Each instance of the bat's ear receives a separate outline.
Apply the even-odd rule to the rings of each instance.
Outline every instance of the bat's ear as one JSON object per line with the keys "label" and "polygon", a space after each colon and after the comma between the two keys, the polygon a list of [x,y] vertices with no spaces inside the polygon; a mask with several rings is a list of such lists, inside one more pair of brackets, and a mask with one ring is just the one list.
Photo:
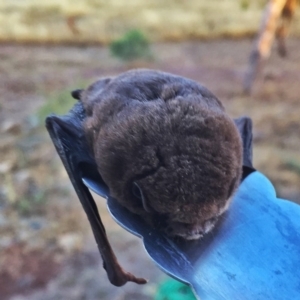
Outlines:
{"label": "bat's ear", "polygon": [[85,90],[81,89],[75,89],[77,90],[73,90],[71,93],[72,97],[77,100],[81,100],[82,92]]}
{"label": "bat's ear", "polygon": [[153,210],[149,206],[141,188],[136,182],[133,182],[132,188],[132,192],[135,197],[140,200],[143,207],[146,212],[153,212]]}

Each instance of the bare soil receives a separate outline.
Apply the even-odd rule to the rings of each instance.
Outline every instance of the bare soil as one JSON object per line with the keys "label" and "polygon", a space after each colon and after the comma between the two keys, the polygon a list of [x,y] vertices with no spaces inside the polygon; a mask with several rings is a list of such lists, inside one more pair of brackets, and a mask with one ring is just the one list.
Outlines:
{"label": "bare soil", "polygon": [[0,293],[2,299],[105,299],[152,299],[157,285],[165,276],[148,258],[139,239],[121,229],[111,218],[106,211],[104,199],[96,198],[111,241],[122,264],[129,271],[149,279],[149,283],[143,287],[132,284],[117,288],[110,285],[102,268],[102,263],[91,234],[88,224],[64,170],[44,128],[35,119],[36,111],[47,102],[55,92],[82,87],[100,77],[117,74],[133,67],[144,67],[158,69],[189,77],[202,83],[218,96],[233,117],[248,115],[254,120],[254,164],[257,169],[268,176],[274,184],[280,197],[300,202],[300,71],[300,40],[291,38],[288,42],[289,54],[286,59],[280,59],[274,51],[258,78],[252,96],[242,94],[242,83],[252,42],[246,39],[236,40],[222,40],[156,44],[152,46],[154,60],[150,61],[140,61],[132,63],[119,62],[110,56],[107,48],[92,46],[77,47],[55,46],[34,46],[0,45],[0,134],[1,138],[0,149]]}

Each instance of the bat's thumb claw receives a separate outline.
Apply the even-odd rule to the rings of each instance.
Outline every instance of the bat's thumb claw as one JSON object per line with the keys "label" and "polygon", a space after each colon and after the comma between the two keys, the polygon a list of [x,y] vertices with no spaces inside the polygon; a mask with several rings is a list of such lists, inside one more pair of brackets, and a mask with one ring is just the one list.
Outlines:
{"label": "bat's thumb claw", "polygon": [[149,281],[143,278],[138,278],[133,275],[134,274],[128,273],[127,272],[128,281],[129,281],[139,284],[145,284]]}
{"label": "bat's thumb claw", "polygon": [[135,277],[132,273],[128,272],[125,272],[122,268],[118,268],[115,273],[111,274],[107,274],[112,276],[108,276],[111,283],[116,286],[122,286],[126,284],[128,282],[133,282],[137,284],[145,284],[148,282],[147,280],[143,278],[139,278]]}

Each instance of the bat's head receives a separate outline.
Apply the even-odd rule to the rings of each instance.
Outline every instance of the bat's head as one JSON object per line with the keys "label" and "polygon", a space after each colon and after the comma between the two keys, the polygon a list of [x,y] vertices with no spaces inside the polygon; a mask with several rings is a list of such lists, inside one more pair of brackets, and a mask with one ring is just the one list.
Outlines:
{"label": "bat's head", "polygon": [[195,239],[199,238],[211,230],[220,216],[228,207],[230,200],[240,181],[242,168],[242,143],[238,132],[232,120],[224,113],[223,109],[209,107],[194,97],[186,99],[178,98],[166,101],[160,100],[144,102],[132,101],[115,117],[101,127],[94,140],[93,149],[99,171],[110,190],[111,195],[132,212],[142,215],[146,219],[151,219],[158,223],[167,234],[173,236],[180,236],[186,239]]}

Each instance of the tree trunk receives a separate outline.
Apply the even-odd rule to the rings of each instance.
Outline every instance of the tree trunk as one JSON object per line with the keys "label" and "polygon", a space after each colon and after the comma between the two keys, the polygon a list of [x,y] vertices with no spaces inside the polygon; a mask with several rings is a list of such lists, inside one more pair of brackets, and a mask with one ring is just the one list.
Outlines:
{"label": "tree trunk", "polygon": [[[261,26],[256,40],[250,55],[249,62],[248,70],[247,70],[244,82],[244,90],[246,93],[250,93],[256,76],[261,66],[262,62],[268,58],[270,54],[272,44],[274,39],[275,33],[278,40],[278,51],[282,56],[286,55],[285,38],[288,32],[288,28],[293,15],[297,5],[297,0],[269,0],[264,11]],[[281,17],[281,22],[278,28],[278,25]]]}

